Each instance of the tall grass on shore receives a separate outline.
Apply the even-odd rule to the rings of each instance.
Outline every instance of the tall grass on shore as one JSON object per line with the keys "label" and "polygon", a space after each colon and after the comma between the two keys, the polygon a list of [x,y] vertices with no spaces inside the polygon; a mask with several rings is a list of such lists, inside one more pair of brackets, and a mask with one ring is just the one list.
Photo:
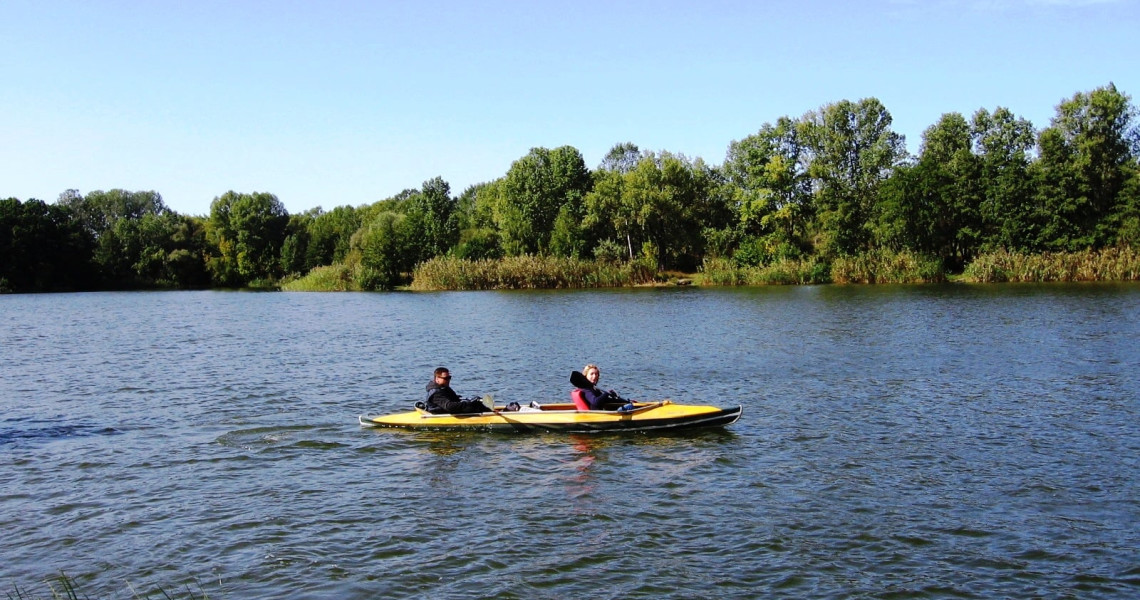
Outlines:
{"label": "tall grass on shore", "polygon": [[735,285],[789,285],[839,283],[916,283],[945,281],[946,277],[940,261],[934,258],[907,252],[874,251],[860,256],[835,258],[830,264],[818,258],[799,260],[781,259],[766,265],[753,267],[741,267],[728,259],[706,259],[697,278],[697,284],[730,286]]}
{"label": "tall grass on shore", "polygon": [[419,291],[450,290],[554,289],[565,288],[591,288],[631,286],[652,282],[656,270],[646,263],[638,261],[618,263],[546,256],[514,256],[500,259],[469,260],[452,257],[438,257],[420,264],[414,271],[410,289]]}
{"label": "tall grass on shore", "polygon": [[831,282],[843,284],[858,283],[866,284],[883,283],[934,283],[946,281],[946,275],[941,261],[937,258],[908,251],[875,250],[853,257],[839,257],[834,260],[831,267]]}
{"label": "tall grass on shore", "polygon": [[700,270],[694,278],[696,284],[711,286],[793,285],[829,283],[829,268],[827,264],[816,259],[803,260],[781,259],[764,266],[740,266],[731,259],[721,258],[705,259]]}
{"label": "tall grass on shore", "polygon": [[1015,253],[1003,250],[980,255],[966,266],[962,280],[981,283],[1016,282],[1071,282],[1094,281],[1140,281],[1140,252],[1130,247],[1104,249],[1097,251],[1088,250],[1079,252],[1032,254]]}
{"label": "tall grass on shore", "polygon": [[[545,256],[516,256],[499,259],[470,260],[451,257],[437,257],[419,265],[414,271],[409,289],[421,291],[453,290],[536,289],[626,287],[653,283],[658,277],[655,265],[645,261],[621,262],[597,261]],[[709,286],[730,286],[877,283],[930,283],[947,281],[947,273],[938,258],[910,252],[877,250],[853,257],[838,257],[829,262],[817,257],[802,259],[780,259],[762,266],[741,266],[730,259],[705,259],[699,272],[694,275],[693,284]],[[979,255],[967,266],[960,280],[981,283],[1013,282],[1140,281],[1140,251],[1125,247],[1070,253],[1024,254],[1000,251]],[[368,283],[377,277],[374,272],[357,263],[351,266],[341,264],[316,268],[302,278],[283,282],[280,287],[286,291],[356,291],[376,288]]]}

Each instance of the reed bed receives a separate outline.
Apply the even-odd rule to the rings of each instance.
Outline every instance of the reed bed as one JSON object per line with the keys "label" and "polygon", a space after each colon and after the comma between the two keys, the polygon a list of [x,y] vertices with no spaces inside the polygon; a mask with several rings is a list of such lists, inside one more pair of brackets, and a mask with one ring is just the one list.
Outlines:
{"label": "reed bed", "polygon": [[705,259],[695,280],[698,285],[721,286],[786,285],[796,285],[826,283],[830,282],[828,265],[817,259],[802,260],[780,259],[766,265],[758,266],[740,266],[730,259],[718,258],[716,259]]}
{"label": "reed bed", "polygon": [[653,281],[654,270],[639,261],[616,263],[547,256],[527,256],[473,260],[451,257],[438,257],[425,262],[416,267],[409,289],[420,291],[448,290],[553,289],[619,287],[643,284]]}
{"label": "reed bed", "polygon": [[1063,253],[1023,254],[1003,250],[979,255],[965,268],[962,280],[981,283],[1020,282],[1078,282],[1101,281],[1140,281],[1140,252],[1130,247]]}
{"label": "reed bed", "polygon": [[831,282],[843,284],[908,283],[934,283],[946,281],[946,273],[940,260],[934,257],[907,251],[874,250],[857,256],[836,258],[831,265]]}
{"label": "reed bed", "polygon": [[835,283],[921,283],[946,281],[946,275],[940,261],[935,258],[908,252],[893,252],[880,250],[853,257],[839,257],[829,263],[817,257],[801,260],[781,259],[766,265],[751,267],[741,267],[729,259],[705,259],[698,278],[698,284],[727,286],[742,285],[793,285]]}
{"label": "reed bed", "polygon": [[[645,261],[617,262],[530,255],[490,259],[471,260],[452,257],[436,257],[417,266],[408,289],[420,291],[459,290],[551,289],[625,287],[654,283],[657,269]],[[934,283],[947,281],[948,276],[938,258],[915,253],[876,250],[858,256],[837,258],[829,262],[817,257],[802,259],[780,259],[765,265],[744,267],[727,258],[706,259],[692,279],[694,284],[709,286],[795,285],[816,284]],[[1129,247],[1068,253],[1021,254],[1002,250],[980,255],[967,266],[960,280],[980,283],[1031,282],[1140,281],[1140,252]],[[303,277],[281,283],[280,288],[286,291],[356,291],[377,288],[369,283],[377,278],[375,273],[359,264],[349,265],[340,264],[316,268]]]}

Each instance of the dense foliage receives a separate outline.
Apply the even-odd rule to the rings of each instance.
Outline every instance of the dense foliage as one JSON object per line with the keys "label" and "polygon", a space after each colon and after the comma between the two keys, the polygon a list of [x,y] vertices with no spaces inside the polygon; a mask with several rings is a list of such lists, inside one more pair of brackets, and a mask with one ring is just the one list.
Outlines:
{"label": "dense foliage", "polygon": [[[506,285],[520,272],[529,274],[523,287],[552,276],[552,286],[627,284],[656,271],[707,271],[710,282],[933,281],[967,270],[982,279],[1010,279],[1053,270],[1024,266],[1023,256],[1084,256],[1116,265],[1102,270],[1065,266],[1060,271],[1131,277],[1128,265],[1140,243],[1140,127],[1132,100],[1111,84],[1060,102],[1049,125],[1041,130],[1001,106],[968,116],[949,112],[925,131],[917,156],[908,154],[903,137],[892,131],[890,112],[875,98],[835,102],[796,118],[784,117],[729,145],[724,163],[716,166],[675,153],[643,151],[631,143],[617,144],[593,171],[575,147],[535,148],[514,162],[503,177],[471,187],[456,197],[441,177],[374,204],[290,215],[274,194],[228,192],[214,199],[208,217],[180,215],[168,209],[155,191],[65,191],[53,205],[36,199],[0,201],[0,291],[279,286],[295,289],[389,289],[409,283],[417,272],[475,287]],[[505,261],[519,256],[569,260]]]}

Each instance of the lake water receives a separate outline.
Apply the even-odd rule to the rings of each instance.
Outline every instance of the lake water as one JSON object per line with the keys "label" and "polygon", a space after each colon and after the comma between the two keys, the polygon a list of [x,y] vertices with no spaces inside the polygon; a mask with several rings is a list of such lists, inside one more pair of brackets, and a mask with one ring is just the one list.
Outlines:
{"label": "lake water", "polygon": [[[852,286],[409,294],[180,292],[0,296],[0,591],[48,596],[45,581],[64,571],[91,598],[205,594],[214,599],[239,598],[1135,598],[1140,591],[1140,285]],[[742,419],[728,428],[669,434],[601,435],[440,434],[360,428],[356,416],[405,410],[418,400],[434,366],[448,366],[460,395],[493,394],[497,403],[566,400],[569,372],[599,362],[603,385],[628,397],[745,406]]]}

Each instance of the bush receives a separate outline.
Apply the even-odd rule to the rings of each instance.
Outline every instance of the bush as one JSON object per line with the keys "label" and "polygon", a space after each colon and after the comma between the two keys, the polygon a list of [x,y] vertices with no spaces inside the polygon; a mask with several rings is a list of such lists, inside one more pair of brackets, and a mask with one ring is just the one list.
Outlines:
{"label": "bush", "polygon": [[498,234],[492,229],[477,229],[464,232],[461,241],[454,251],[454,255],[459,258],[472,260],[501,258],[502,254]]}
{"label": "bush", "polygon": [[342,264],[316,267],[303,277],[298,279],[282,283],[280,287],[284,291],[300,292],[305,291],[359,291],[361,288],[357,281],[355,270]]}
{"label": "bush", "polygon": [[613,265],[618,264],[625,260],[628,254],[627,249],[613,240],[603,240],[594,247],[594,259],[600,262]]}

